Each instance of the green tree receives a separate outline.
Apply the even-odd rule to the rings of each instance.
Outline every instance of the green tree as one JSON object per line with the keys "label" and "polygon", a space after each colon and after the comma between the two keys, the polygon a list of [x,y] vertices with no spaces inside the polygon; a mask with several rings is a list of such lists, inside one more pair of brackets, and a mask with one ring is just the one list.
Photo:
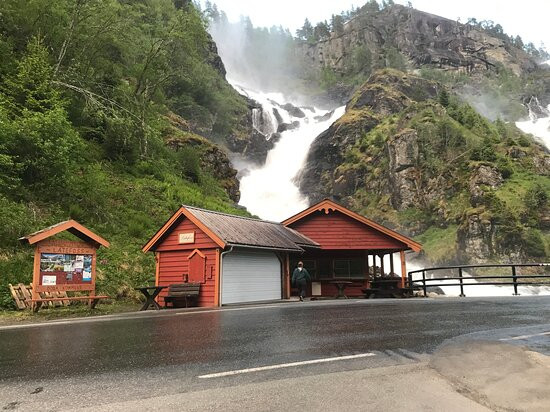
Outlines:
{"label": "green tree", "polygon": [[343,15],[335,15],[333,14],[331,18],[331,27],[332,31],[338,35],[342,35],[344,31],[344,20],[342,16]]}
{"label": "green tree", "polygon": [[313,37],[315,40],[319,40],[330,36],[330,29],[328,24],[325,20],[324,22],[320,22],[315,25],[313,32]]}
{"label": "green tree", "polygon": [[445,107],[448,107],[450,102],[449,101],[449,94],[446,89],[446,88],[443,87],[439,93],[438,96],[438,100],[441,105]]}
{"label": "green tree", "polygon": [[0,90],[1,90],[4,96],[4,102],[7,106],[11,116],[20,116],[26,111],[31,111],[44,113],[57,107],[62,107],[63,103],[59,91],[52,85],[53,75],[53,69],[49,63],[49,56],[46,49],[39,39],[35,37],[29,42],[25,56],[19,62],[15,74],[7,76]]}
{"label": "green tree", "polygon": [[0,131],[6,135],[2,136],[3,164],[12,164],[17,173],[17,178],[27,187],[38,187],[42,188],[62,184],[76,155],[80,142],[80,138],[68,120],[64,102],[52,82],[53,69],[49,62],[47,51],[37,38],[32,38],[28,46],[27,52],[19,62],[15,73],[7,77],[0,101],[7,103],[7,110],[0,111],[0,116],[5,116],[0,121],[5,125]]}
{"label": "green tree", "polygon": [[386,67],[394,68],[399,70],[406,71],[407,67],[406,59],[397,48],[393,47],[388,47],[385,51],[385,61]]}
{"label": "green tree", "polygon": [[365,73],[366,75],[370,74],[372,67],[372,55],[368,47],[364,44],[354,48],[352,52],[352,69],[354,73]]}
{"label": "green tree", "polygon": [[529,188],[525,196],[525,203],[528,209],[535,210],[539,210],[544,207],[545,207],[548,202],[548,198],[549,196],[547,192],[544,187],[540,184],[536,184],[530,188]]}
{"label": "green tree", "polygon": [[313,27],[310,21],[306,18],[303,25],[300,29],[297,30],[296,34],[299,40],[308,40],[312,38],[313,36]]}

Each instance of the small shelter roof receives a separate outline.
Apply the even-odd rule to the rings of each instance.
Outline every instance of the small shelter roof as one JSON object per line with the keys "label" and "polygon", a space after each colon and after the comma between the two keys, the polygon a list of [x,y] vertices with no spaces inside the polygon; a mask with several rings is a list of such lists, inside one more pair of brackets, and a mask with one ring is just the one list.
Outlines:
{"label": "small shelter roof", "polygon": [[422,251],[422,245],[419,243],[401,234],[375,222],[344,207],[329,199],[325,199],[320,202],[297,214],[283,221],[282,224],[288,226],[316,212],[324,212],[326,215],[332,211],[337,211],[370,227],[405,244],[409,248],[416,252]]}
{"label": "small shelter roof", "polygon": [[145,252],[153,250],[162,238],[181,217],[185,216],[210,237],[216,244],[222,248],[230,246],[253,247],[267,249],[302,252],[302,247],[319,247],[319,244],[280,223],[222,213],[184,205],[179,209],[149,241],[142,249]]}
{"label": "small shelter roof", "polygon": [[85,227],[76,221],[71,219],[53,225],[20,238],[19,241],[23,243],[34,244],[64,231],[66,231],[87,242],[100,246],[109,247],[110,243],[106,240]]}

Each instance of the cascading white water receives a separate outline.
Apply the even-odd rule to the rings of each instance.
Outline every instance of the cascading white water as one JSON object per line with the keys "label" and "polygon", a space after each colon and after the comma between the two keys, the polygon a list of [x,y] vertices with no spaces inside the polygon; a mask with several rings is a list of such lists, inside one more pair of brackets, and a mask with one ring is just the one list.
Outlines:
{"label": "cascading white water", "polygon": [[246,96],[251,99],[260,104],[261,108],[256,108],[252,109],[252,118],[253,126],[256,130],[265,135],[268,140],[273,133],[277,132],[278,122],[275,113],[278,113],[283,122],[290,122],[290,116],[285,110],[281,110],[279,102],[284,101],[284,97],[282,93],[265,93],[254,91],[236,83],[230,79],[228,79],[229,83],[241,94]]}
{"label": "cascading white water", "polygon": [[[469,279],[464,279],[464,294],[468,297],[501,296],[512,296],[514,292],[513,286],[507,285],[500,286],[498,285],[479,285],[477,280],[464,271],[463,276]],[[426,275],[427,278],[436,278],[449,277],[449,279],[428,281],[426,285],[443,285],[438,287],[446,296],[460,296],[460,287],[455,285],[459,283],[458,279],[450,279],[452,277],[457,276],[456,269],[454,273],[441,271],[433,272],[428,272]],[[518,288],[518,293],[525,296],[542,295],[550,295],[550,286],[536,286],[520,285]],[[407,270],[412,271],[423,269],[425,266],[409,263]],[[422,280],[422,273],[413,274],[413,280]],[[504,281],[508,282],[511,280],[507,279]],[[421,286],[421,283],[416,284]]]}
{"label": "cascading white water", "polygon": [[[288,102],[281,93],[263,93],[251,90],[241,86],[233,85],[236,89],[262,105],[263,112],[273,114],[271,121],[274,126],[272,130],[276,131],[278,124],[274,114],[277,113],[282,121],[290,125],[294,122],[293,129],[282,131],[279,139],[268,153],[265,164],[261,166],[245,165],[234,162],[236,167],[242,169],[246,168],[240,181],[241,198],[239,203],[247,208],[250,212],[268,220],[281,221],[308,207],[307,199],[301,194],[294,179],[305,163],[306,157],[313,140],[344,113],[345,107],[340,107],[332,112],[320,110],[312,107],[302,108],[299,116],[294,110],[288,109]],[[295,109],[300,105],[291,105]]]}
{"label": "cascading white water", "polygon": [[[533,105],[537,105],[539,114],[534,112],[531,103],[528,105],[529,113],[529,119],[527,120],[516,122],[516,126],[526,133],[529,133],[540,139],[545,146],[550,150],[550,105],[548,105],[546,109],[540,106],[540,105],[535,97],[534,100]],[[540,113],[543,113],[542,117]]]}

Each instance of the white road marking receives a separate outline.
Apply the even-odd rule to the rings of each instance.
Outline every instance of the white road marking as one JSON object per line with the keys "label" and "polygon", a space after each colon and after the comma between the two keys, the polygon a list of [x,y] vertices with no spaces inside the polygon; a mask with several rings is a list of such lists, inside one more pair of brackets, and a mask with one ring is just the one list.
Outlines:
{"label": "white road marking", "polygon": [[236,370],[203,375],[198,376],[198,378],[204,379],[228,376],[270,370],[285,368],[294,367],[305,365],[324,363],[338,361],[342,360],[346,360],[369,357],[377,355],[374,353],[364,353],[360,354],[336,357],[318,359],[288,363],[282,364],[270,365],[259,367]]}
{"label": "white road marking", "polygon": [[550,335],[550,331],[546,331],[548,332],[537,333],[539,334],[525,335],[508,338],[504,338],[498,340],[502,341],[519,340],[527,339],[533,337],[548,335]]}

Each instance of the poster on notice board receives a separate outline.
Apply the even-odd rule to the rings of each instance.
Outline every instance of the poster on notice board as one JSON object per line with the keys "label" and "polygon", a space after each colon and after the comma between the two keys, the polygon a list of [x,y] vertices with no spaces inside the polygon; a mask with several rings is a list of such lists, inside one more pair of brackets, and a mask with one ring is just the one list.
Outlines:
{"label": "poster on notice board", "polygon": [[53,253],[42,253],[40,261],[41,285],[47,285],[76,284],[92,282],[92,255],[61,254]]}

